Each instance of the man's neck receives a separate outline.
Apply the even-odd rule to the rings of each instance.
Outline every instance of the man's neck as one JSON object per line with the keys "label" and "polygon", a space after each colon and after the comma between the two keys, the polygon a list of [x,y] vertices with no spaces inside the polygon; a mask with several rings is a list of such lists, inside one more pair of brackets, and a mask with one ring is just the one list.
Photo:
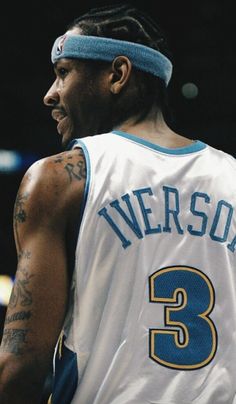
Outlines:
{"label": "man's neck", "polygon": [[154,116],[150,114],[142,121],[138,123],[135,122],[135,119],[130,119],[115,128],[116,129],[124,132],[129,133],[153,143],[163,147],[169,148],[173,148],[184,147],[192,143],[192,140],[176,133],[167,125],[164,119],[162,114],[160,112]]}

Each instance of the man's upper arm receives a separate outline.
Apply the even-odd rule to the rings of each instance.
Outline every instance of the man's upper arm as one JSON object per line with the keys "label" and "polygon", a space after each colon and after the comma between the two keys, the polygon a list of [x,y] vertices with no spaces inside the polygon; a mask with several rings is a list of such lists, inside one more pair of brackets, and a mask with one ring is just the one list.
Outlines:
{"label": "man's upper arm", "polygon": [[15,281],[7,311],[0,353],[0,365],[2,357],[13,357],[17,362],[17,357],[22,365],[33,360],[41,366],[46,368],[49,366],[56,342],[63,324],[67,302],[68,286],[67,260],[65,240],[69,225],[78,215],[79,206],[83,193],[85,177],[85,164],[81,152],[77,151],[67,152],[37,162],[28,170],[23,179],[16,198],[14,213],[14,232],[18,258],[18,264]]}

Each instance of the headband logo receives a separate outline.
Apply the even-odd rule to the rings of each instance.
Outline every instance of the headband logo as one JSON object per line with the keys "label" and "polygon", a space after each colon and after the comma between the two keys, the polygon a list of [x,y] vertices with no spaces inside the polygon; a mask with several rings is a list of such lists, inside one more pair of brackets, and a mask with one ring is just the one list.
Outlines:
{"label": "headband logo", "polygon": [[65,35],[64,35],[61,37],[60,38],[57,45],[56,54],[59,55],[62,53],[64,45],[65,40],[67,36]]}

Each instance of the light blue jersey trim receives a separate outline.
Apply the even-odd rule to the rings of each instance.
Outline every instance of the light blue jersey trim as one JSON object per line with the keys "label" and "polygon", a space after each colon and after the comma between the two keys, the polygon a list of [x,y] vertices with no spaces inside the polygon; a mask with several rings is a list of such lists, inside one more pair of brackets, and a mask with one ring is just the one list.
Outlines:
{"label": "light blue jersey trim", "polygon": [[86,180],[84,193],[80,211],[80,224],[81,222],[86,204],[88,196],[90,185],[91,171],[91,167],[89,154],[86,145],[81,140],[75,139],[74,141],[69,144],[71,145],[69,145],[71,149],[75,147],[76,146],[80,147],[83,150],[85,158],[86,164]]}
{"label": "light blue jersey trim", "polygon": [[68,248],[68,252],[69,256],[68,261],[68,269],[69,277],[70,281],[71,281],[73,274],[75,262],[75,253],[77,241],[79,234],[84,211],[86,205],[90,184],[90,179],[91,175],[90,162],[89,154],[86,147],[83,142],[77,139],[73,139],[69,144],[66,150],[69,151],[69,150],[73,150],[73,148],[77,146],[81,148],[83,148],[82,149],[84,153],[86,164],[86,169],[87,173],[86,178],[84,194],[79,213],[78,222],[76,223],[75,234],[74,233],[75,238],[73,239],[73,243],[70,242],[67,248]]}
{"label": "light blue jersey trim", "polygon": [[117,130],[113,130],[112,133],[128,139],[145,146],[153,149],[162,153],[174,155],[181,155],[188,154],[200,151],[206,148],[207,146],[206,144],[200,141],[197,141],[188,146],[179,148],[166,148],[152,143],[144,139],[139,137],[122,131]]}
{"label": "light blue jersey trim", "polygon": [[81,203],[80,215],[79,228],[81,222],[86,204],[90,186],[91,171],[91,167],[89,154],[86,146],[81,139],[73,139],[69,144],[66,150],[72,150],[77,146],[83,150],[85,158],[86,166],[86,178],[85,187],[82,204]]}

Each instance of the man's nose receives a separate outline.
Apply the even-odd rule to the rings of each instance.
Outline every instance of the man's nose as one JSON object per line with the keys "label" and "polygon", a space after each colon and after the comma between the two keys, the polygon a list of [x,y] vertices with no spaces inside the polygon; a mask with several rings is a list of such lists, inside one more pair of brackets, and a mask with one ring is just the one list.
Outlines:
{"label": "man's nose", "polygon": [[59,95],[56,87],[56,83],[54,82],[52,86],[50,88],[46,94],[43,99],[44,104],[51,107],[57,105],[59,101]]}

